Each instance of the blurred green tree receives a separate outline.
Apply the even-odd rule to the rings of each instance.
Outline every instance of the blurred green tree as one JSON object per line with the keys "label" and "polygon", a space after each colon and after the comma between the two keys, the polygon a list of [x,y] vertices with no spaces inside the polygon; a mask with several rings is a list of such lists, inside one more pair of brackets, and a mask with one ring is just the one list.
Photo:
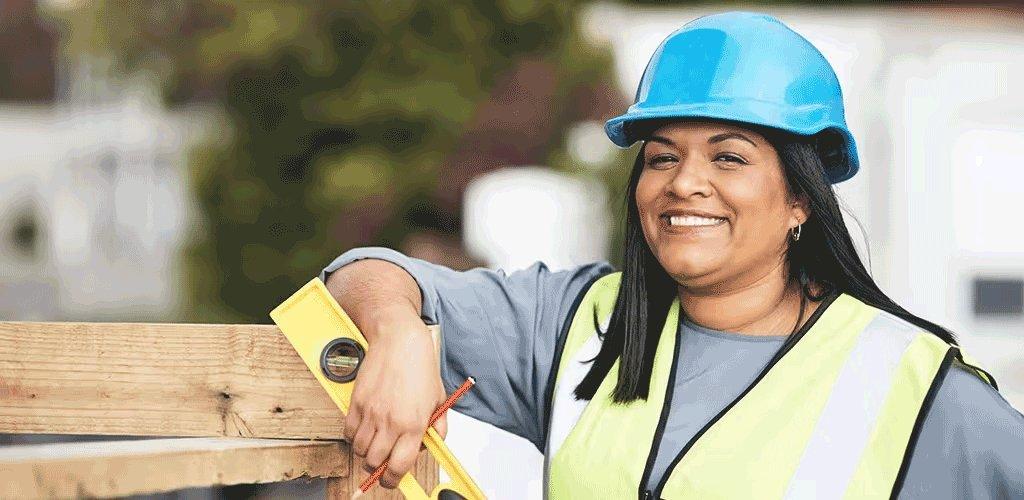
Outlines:
{"label": "blurred green tree", "polygon": [[190,320],[266,322],[268,311],[343,250],[360,245],[400,246],[408,235],[425,230],[458,238],[462,190],[473,175],[508,165],[539,164],[567,170],[580,169],[564,149],[566,126],[581,120],[606,118],[625,107],[612,83],[610,54],[584,40],[577,19],[580,1],[487,0],[472,1],[254,2],[214,0],[155,0],[136,2],[104,0],[80,3],[62,16],[70,34],[64,47],[72,56],[107,61],[111,76],[150,75],[169,105],[200,101],[214,103],[225,113],[229,127],[192,155],[191,176],[205,222],[187,256]]}

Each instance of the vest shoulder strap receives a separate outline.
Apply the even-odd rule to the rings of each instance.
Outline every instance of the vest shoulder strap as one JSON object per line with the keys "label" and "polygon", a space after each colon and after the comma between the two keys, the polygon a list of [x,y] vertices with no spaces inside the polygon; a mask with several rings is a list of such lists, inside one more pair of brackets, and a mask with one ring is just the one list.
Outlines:
{"label": "vest shoulder strap", "polygon": [[588,339],[596,333],[595,328],[606,331],[611,313],[614,308],[621,282],[622,272],[615,272],[606,275],[595,281],[585,292],[582,300],[579,305],[568,319],[568,329],[566,333],[561,355],[560,365],[568,361]]}
{"label": "vest shoulder strap", "polygon": [[995,379],[991,374],[981,367],[979,363],[971,356],[963,352],[959,346],[956,346],[955,352],[955,361],[965,367],[971,373],[975,375],[995,389],[999,389],[998,385]]}
{"label": "vest shoulder strap", "polygon": [[[589,283],[578,294],[567,313],[556,346],[552,366],[552,372],[545,387],[545,422],[544,435],[545,441],[549,441],[555,394],[555,388],[561,368],[586,338],[580,340],[579,326],[580,322],[576,318],[591,316],[594,309],[595,302],[603,301],[604,297],[610,295],[612,299],[612,308],[614,304],[614,299],[617,294],[618,286],[621,279],[621,272],[614,272],[595,278]],[[598,296],[603,299],[597,301]]]}

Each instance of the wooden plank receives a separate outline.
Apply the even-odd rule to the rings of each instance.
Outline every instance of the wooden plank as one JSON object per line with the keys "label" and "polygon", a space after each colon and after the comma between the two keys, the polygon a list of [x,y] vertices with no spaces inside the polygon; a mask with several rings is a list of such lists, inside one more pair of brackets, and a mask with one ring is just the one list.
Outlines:
{"label": "wooden plank", "polygon": [[343,434],[343,416],[275,325],[234,325],[0,322],[0,433],[32,433],[340,439]]}
{"label": "wooden plank", "polygon": [[168,491],[190,487],[273,482],[305,477],[347,477],[351,475],[351,455],[347,444],[339,442],[224,438],[185,438],[124,441],[11,446],[0,449],[0,498],[55,498],[112,497]]}
{"label": "wooden plank", "polygon": [[[349,500],[352,494],[369,475],[364,469],[364,462],[360,457],[353,455],[352,473],[345,477],[329,478],[326,483],[326,500]],[[421,485],[428,494],[435,488],[439,481],[439,469],[438,465],[429,452],[421,451],[414,469],[413,473]],[[360,498],[371,500],[404,500],[403,496],[399,490],[395,489],[389,490],[377,484],[372,487],[370,491]]]}

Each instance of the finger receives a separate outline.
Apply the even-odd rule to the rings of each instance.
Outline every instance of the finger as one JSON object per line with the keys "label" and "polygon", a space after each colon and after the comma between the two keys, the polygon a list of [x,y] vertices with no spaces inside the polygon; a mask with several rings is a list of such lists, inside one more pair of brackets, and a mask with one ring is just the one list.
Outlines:
{"label": "finger", "polygon": [[445,439],[447,434],[448,429],[447,418],[447,412],[437,420],[433,426],[438,433],[442,439]]}
{"label": "finger", "polygon": [[347,440],[352,443],[359,428],[361,420],[361,410],[359,406],[352,404],[349,409],[349,411],[344,420],[344,435]]}
{"label": "finger", "polygon": [[[435,429],[443,440],[446,438],[447,432],[447,412],[441,415],[432,427]],[[426,446],[422,440],[419,449],[424,451],[426,448]]]}
{"label": "finger", "polygon": [[397,440],[390,456],[387,469],[380,479],[380,484],[386,488],[395,488],[398,484],[403,476],[411,470],[415,464],[418,456],[418,450],[421,436],[417,436],[416,433],[407,433]]}
{"label": "finger", "polygon": [[352,442],[352,451],[356,456],[365,457],[370,447],[376,432],[376,428],[372,422],[364,421],[357,432],[355,437]]}
{"label": "finger", "polygon": [[377,469],[390,455],[397,439],[393,432],[386,428],[378,428],[376,433],[365,456],[365,467],[367,472],[371,473]]}

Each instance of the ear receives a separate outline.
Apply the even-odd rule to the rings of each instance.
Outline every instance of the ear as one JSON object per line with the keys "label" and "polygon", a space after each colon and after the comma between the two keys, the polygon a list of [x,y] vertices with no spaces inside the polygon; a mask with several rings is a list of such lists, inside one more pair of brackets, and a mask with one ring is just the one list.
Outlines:
{"label": "ear", "polygon": [[790,201],[790,211],[791,217],[789,225],[791,229],[807,221],[811,214],[808,197],[804,194],[800,194],[792,197]]}

